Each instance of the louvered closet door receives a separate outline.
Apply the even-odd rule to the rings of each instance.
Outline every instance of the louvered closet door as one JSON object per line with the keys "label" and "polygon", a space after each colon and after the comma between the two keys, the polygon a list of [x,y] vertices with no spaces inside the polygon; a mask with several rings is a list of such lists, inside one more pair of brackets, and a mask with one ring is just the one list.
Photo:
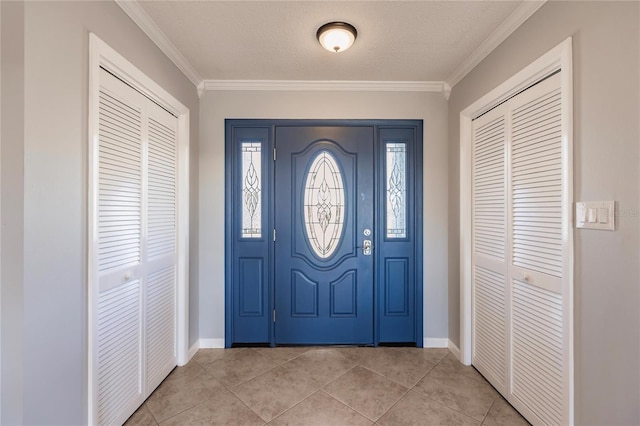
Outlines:
{"label": "louvered closet door", "polygon": [[99,105],[98,224],[98,260],[97,264],[99,277],[97,327],[98,398],[97,415],[100,424],[111,424],[124,422],[123,414],[138,406],[144,400],[142,379],[143,348],[140,343],[143,337],[143,250],[142,246],[143,228],[142,204],[143,200],[143,141],[146,136],[144,112],[146,98],[102,70]]}
{"label": "louvered closet door", "polygon": [[508,348],[507,335],[507,276],[508,266],[506,245],[507,241],[507,190],[506,137],[507,131],[506,106],[502,105],[490,111],[473,122],[473,190],[472,194],[473,222],[473,284],[472,289],[473,307],[472,336],[473,341],[472,364],[502,392],[507,392],[507,352]]}
{"label": "louvered closet door", "polygon": [[177,364],[176,329],[177,231],[177,118],[151,102],[148,107],[148,147],[147,214],[146,257],[147,261],[146,300],[146,373],[147,393],[151,393]]}
{"label": "louvered closet door", "polygon": [[564,170],[560,82],[560,75],[556,74],[512,99],[510,105],[512,127],[510,220],[512,237],[510,249],[512,254],[510,273],[510,284],[512,288],[512,322],[511,326],[512,360],[511,396],[534,415],[533,421],[549,424],[569,424],[569,337],[568,301],[563,300],[563,288],[567,282],[565,275],[568,260],[564,256],[568,233],[566,218],[568,214],[564,187],[566,170]]}
{"label": "louvered closet door", "polygon": [[122,424],[176,365],[175,329],[176,309],[176,119],[139,93],[105,71],[101,71],[100,84],[98,143],[97,258],[98,280],[97,303],[97,328],[94,332],[97,363],[97,421],[101,424]]}
{"label": "louvered closet door", "polygon": [[567,248],[568,240],[568,218],[566,153],[563,149],[563,127],[559,73],[528,89],[477,119],[473,122],[473,191],[472,364],[533,424],[570,424],[570,381],[569,302],[564,295],[569,293]]}

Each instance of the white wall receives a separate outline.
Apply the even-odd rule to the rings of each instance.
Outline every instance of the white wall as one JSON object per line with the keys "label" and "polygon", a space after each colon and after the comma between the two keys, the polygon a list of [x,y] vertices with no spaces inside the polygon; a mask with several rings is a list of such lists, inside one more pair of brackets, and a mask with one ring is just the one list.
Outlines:
{"label": "white wall", "polygon": [[225,176],[224,163],[224,118],[315,119],[423,119],[424,125],[424,336],[431,338],[444,338],[448,337],[447,297],[447,103],[441,93],[374,92],[235,91],[205,92],[201,99],[200,112],[201,133],[200,138],[200,337],[204,339],[224,339],[224,184]]}
{"label": "white wall", "polygon": [[573,36],[574,98],[574,201],[617,200],[619,210],[616,232],[575,230],[575,274],[574,295],[576,424],[640,424],[640,290],[638,270],[640,255],[640,146],[640,2],[579,2],[548,2],[453,89],[449,104],[449,177],[450,189],[449,208],[451,212],[449,250],[449,331],[454,344],[459,342],[459,164],[459,112],[569,36]]}
{"label": "white wall", "polygon": [[[198,99],[195,87],[144,34],[114,2],[91,2],[2,2],[2,239],[2,424],[80,425],[86,423],[87,415],[87,295],[86,291],[87,125],[89,31],[95,33],[179,100],[191,110],[191,187],[192,267],[197,280],[197,200]],[[197,303],[193,301],[192,314],[192,342],[197,339]],[[197,300],[198,284],[194,281],[191,301]]]}

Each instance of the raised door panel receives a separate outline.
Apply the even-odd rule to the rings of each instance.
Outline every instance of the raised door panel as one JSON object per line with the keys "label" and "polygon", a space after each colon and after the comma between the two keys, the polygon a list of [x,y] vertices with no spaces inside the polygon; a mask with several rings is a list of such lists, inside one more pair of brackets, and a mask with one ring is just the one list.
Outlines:
{"label": "raised door panel", "polygon": [[357,291],[358,287],[357,270],[349,270],[336,280],[330,283],[330,317],[357,317]]}

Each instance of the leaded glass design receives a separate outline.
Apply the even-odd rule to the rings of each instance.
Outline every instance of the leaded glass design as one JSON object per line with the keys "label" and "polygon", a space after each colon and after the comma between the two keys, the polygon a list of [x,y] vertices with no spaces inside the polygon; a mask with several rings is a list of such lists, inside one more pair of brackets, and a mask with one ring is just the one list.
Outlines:
{"label": "leaded glass design", "polygon": [[406,182],[406,143],[386,143],[386,169],[387,173],[386,180],[387,185],[386,204],[386,234],[387,238],[407,238],[406,215],[406,197],[407,193]]}
{"label": "leaded glass design", "polygon": [[261,142],[241,142],[242,182],[242,225],[241,234],[242,238],[261,238],[262,234],[261,223]]}
{"label": "leaded glass design", "polygon": [[313,159],[306,178],[304,197],[304,217],[306,233],[312,249],[318,257],[325,259],[330,257],[338,246],[341,238],[344,221],[345,198],[343,178],[335,158],[329,151],[322,150]]}

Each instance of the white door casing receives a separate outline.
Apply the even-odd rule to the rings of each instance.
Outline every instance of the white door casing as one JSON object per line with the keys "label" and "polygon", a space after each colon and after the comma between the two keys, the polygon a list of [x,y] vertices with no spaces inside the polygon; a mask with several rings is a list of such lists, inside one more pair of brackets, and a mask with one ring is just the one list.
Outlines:
{"label": "white door casing", "polygon": [[473,363],[512,404],[534,423],[573,424],[573,256],[572,215],[572,94],[571,38],[567,40],[463,111],[461,115],[461,205],[473,207],[461,210],[461,359],[466,364]]}
{"label": "white door casing", "polygon": [[188,344],[188,167],[189,110],[94,35],[90,34],[89,122],[88,271],[88,423],[123,423],[177,364],[183,365],[187,362]]}

